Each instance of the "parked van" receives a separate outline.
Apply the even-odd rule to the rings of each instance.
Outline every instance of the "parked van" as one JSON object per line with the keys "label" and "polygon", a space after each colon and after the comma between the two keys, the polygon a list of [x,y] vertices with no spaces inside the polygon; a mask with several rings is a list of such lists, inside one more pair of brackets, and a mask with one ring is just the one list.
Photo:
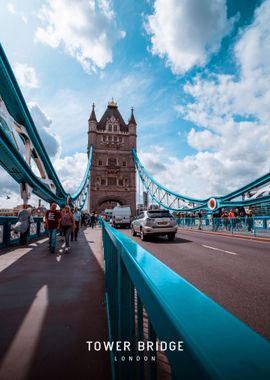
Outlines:
{"label": "parked van", "polygon": [[112,225],[115,227],[130,227],[131,219],[131,210],[129,206],[117,206],[113,209],[112,216]]}

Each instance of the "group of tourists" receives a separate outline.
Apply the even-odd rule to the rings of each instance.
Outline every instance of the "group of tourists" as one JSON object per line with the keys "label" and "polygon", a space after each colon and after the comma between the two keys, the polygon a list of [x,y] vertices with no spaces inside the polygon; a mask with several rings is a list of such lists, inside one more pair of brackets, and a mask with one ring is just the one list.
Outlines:
{"label": "group of tourists", "polygon": [[253,231],[253,212],[251,207],[247,211],[243,208],[239,209],[240,208],[236,208],[229,211],[225,210],[227,209],[214,211],[212,217],[213,221],[212,226],[213,231],[217,231],[220,225],[223,225],[227,231],[228,230],[241,229],[243,226],[243,224],[246,225],[249,232]]}
{"label": "group of tourists", "polygon": [[[97,213],[94,211],[90,214],[86,212],[81,213],[76,206],[73,211],[69,205],[67,205],[63,208],[59,210],[56,203],[50,203],[50,209],[45,212],[44,219],[45,227],[48,233],[49,239],[49,249],[51,253],[55,253],[57,241],[57,232],[59,232],[61,239],[64,243],[64,252],[68,253],[70,249],[70,241],[77,241],[80,226],[90,226],[93,230],[99,223],[100,219]],[[18,220],[16,224],[12,229],[15,233],[20,233],[20,245],[26,245],[31,223],[34,222],[30,206],[24,205],[18,216]]]}
{"label": "group of tourists", "polygon": [[[239,230],[244,227],[250,232],[254,231],[253,230],[253,211],[250,206],[246,211],[244,207],[237,208],[228,210],[224,208],[220,208],[213,211],[211,216],[207,217],[212,225],[212,231],[217,231],[221,226],[228,230]],[[199,230],[203,229],[202,228],[203,219],[207,216],[206,212],[200,210],[196,212],[179,213],[175,216],[181,220],[179,224],[184,224],[189,226],[193,226],[197,225]]]}
{"label": "group of tourists", "polygon": [[84,226],[89,226],[93,229],[94,228],[98,225],[99,219],[99,215],[94,211],[90,214],[86,212],[82,213],[81,220],[81,225]]}
{"label": "group of tourists", "polygon": [[57,206],[56,203],[52,203],[49,210],[45,213],[45,227],[48,231],[49,239],[49,248],[51,253],[55,253],[56,248],[57,234],[57,230],[59,230],[60,234],[63,238],[65,247],[65,253],[68,253],[70,249],[70,241],[77,240],[81,219],[81,213],[76,206],[73,213],[69,205],[67,205],[61,210],[57,210]]}

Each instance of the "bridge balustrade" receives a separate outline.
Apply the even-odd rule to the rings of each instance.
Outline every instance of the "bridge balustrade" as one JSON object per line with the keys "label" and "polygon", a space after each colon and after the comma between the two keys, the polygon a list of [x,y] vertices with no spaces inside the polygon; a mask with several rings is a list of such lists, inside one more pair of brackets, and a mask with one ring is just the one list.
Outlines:
{"label": "bridge balustrade", "polygon": [[[15,232],[12,228],[13,228],[19,219],[16,217],[0,217],[0,248],[4,248],[15,245],[18,245],[20,240],[20,234]],[[43,218],[39,217],[34,217],[34,222],[30,223],[30,227],[28,237],[28,241],[41,237],[46,235],[46,232],[43,220]]]}
{"label": "bridge balustrade", "polygon": [[[205,230],[220,231],[226,231],[232,233],[249,233],[255,236],[260,235],[270,236],[270,216],[257,216],[255,217],[239,217],[228,219],[230,218],[213,218],[203,217],[201,220],[201,229]],[[195,215],[195,217],[189,216],[191,217],[183,217],[177,218],[177,223],[179,227],[186,228],[191,228],[198,229],[200,225],[199,219]]]}
{"label": "bridge balustrade", "polygon": [[[170,368],[165,378],[182,379],[238,379],[269,379],[270,373],[270,344],[247,326],[217,304],[125,235],[103,222],[103,242],[105,265],[106,304],[107,308],[110,342],[115,344],[111,353],[111,360],[113,379],[159,379],[161,366],[160,351],[161,346],[164,342],[168,345],[173,342],[184,350],[167,349],[165,353],[169,363]],[[117,350],[116,342],[125,342],[130,343],[129,351]],[[149,350],[139,351],[143,344],[139,342],[153,342],[154,351]],[[155,345],[157,340],[160,344],[157,351]]]}

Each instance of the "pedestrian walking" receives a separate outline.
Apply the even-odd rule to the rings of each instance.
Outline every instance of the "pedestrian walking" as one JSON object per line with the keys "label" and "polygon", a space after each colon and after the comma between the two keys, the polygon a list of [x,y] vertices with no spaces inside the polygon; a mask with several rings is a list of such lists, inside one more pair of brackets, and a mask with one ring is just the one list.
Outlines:
{"label": "pedestrian walking", "polygon": [[28,234],[30,229],[30,223],[34,222],[32,215],[31,216],[31,211],[28,205],[23,205],[23,209],[19,212],[18,216],[18,220],[13,229],[15,232],[20,233],[20,245],[26,245],[27,243]]}
{"label": "pedestrian walking", "polygon": [[230,227],[231,231],[233,231],[235,227],[235,222],[236,216],[234,211],[232,210],[234,209],[231,209],[228,215],[230,223]]}
{"label": "pedestrian walking", "polygon": [[71,209],[69,205],[66,205],[62,213],[61,219],[61,223],[62,229],[65,239],[65,253],[69,253],[68,252],[70,248],[70,236],[72,231],[74,231],[76,226],[75,225],[74,217],[71,211]]}
{"label": "pedestrian walking", "polygon": [[225,210],[224,210],[221,216],[222,220],[223,220],[223,224],[226,230],[229,230],[229,215],[227,211]]}
{"label": "pedestrian walking", "polygon": [[47,211],[45,215],[45,226],[48,231],[49,235],[49,249],[51,253],[55,253],[56,247],[56,243],[57,229],[60,229],[61,219],[61,212],[57,210],[57,206],[55,202],[50,205],[50,210]]}
{"label": "pedestrian walking", "polygon": [[202,214],[200,209],[197,213],[198,221],[198,229],[201,230],[202,228]]}
{"label": "pedestrian walking", "polygon": [[74,237],[76,242],[77,240],[77,238],[79,230],[81,218],[81,213],[78,209],[78,207],[75,207],[73,216],[74,216],[75,225],[75,229],[74,233],[72,230],[71,235],[71,241],[73,241]]}
{"label": "pedestrian walking", "polygon": [[246,213],[247,221],[248,231],[251,232],[253,231],[253,212],[251,207],[250,206]]}
{"label": "pedestrian walking", "polygon": [[92,229],[95,227],[96,223],[96,219],[95,212],[93,212],[90,217],[90,225]]}
{"label": "pedestrian walking", "polygon": [[221,211],[222,210],[218,209],[214,211],[213,210],[212,217],[212,223],[213,223],[212,227],[212,231],[217,232],[220,225]]}

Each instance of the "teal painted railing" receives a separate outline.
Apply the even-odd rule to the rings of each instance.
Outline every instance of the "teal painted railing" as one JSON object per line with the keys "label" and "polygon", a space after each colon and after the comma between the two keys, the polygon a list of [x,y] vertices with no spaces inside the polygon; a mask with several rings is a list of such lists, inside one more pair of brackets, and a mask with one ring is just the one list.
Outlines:
{"label": "teal painted railing", "polygon": [[[218,379],[237,380],[242,379],[249,380],[270,378],[270,344],[247,326],[178,275],[140,246],[120,232],[103,222],[103,242],[105,265],[106,302],[109,327],[109,336],[112,344],[111,359],[113,379],[157,379],[160,368],[159,354],[154,351],[139,351],[141,341],[156,342],[156,339],[168,345],[172,342],[176,342],[182,350],[166,350],[166,355],[170,365],[171,379]],[[122,345],[126,342],[126,352]],[[116,342],[120,342],[119,346],[117,351]]]}
{"label": "teal painted railing", "polygon": [[179,227],[195,229],[199,229],[213,231],[226,231],[235,234],[239,233],[252,234],[255,236],[259,235],[270,236],[270,216],[243,217],[229,218],[228,217],[222,218],[211,218],[204,217],[200,219],[196,216],[185,217],[177,218],[177,223]]}
{"label": "teal painted railing", "polygon": [[[0,217],[0,248],[4,248],[10,246],[19,244],[20,234],[13,231],[12,232],[12,228],[19,219],[16,217]],[[30,228],[28,236],[28,241],[46,235],[45,227],[43,222],[43,218],[39,217],[34,217],[34,222],[30,224]]]}

